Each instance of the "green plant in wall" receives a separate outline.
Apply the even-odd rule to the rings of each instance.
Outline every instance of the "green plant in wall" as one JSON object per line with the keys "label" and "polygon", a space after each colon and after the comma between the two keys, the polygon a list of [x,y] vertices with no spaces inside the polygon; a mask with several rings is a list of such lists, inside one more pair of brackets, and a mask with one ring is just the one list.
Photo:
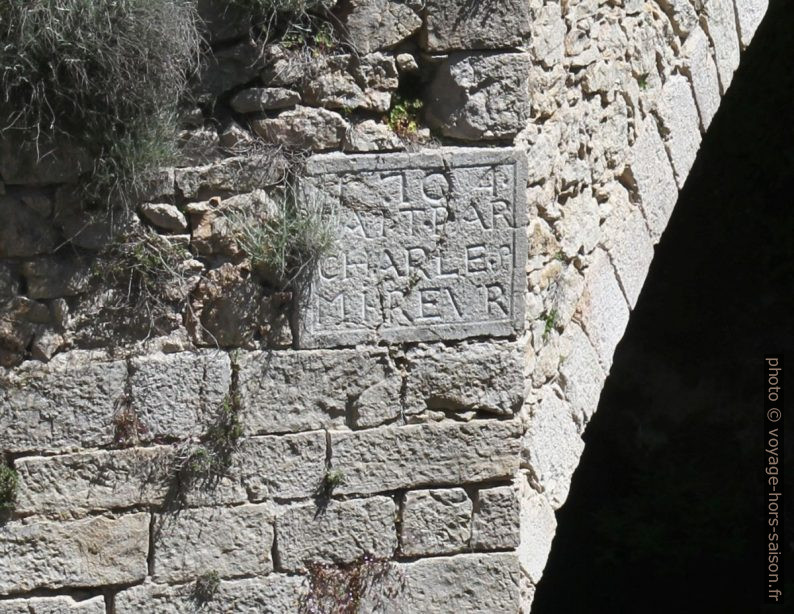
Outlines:
{"label": "green plant in wall", "polygon": [[546,341],[551,333],[557,326],[558,314],[556,310],[553,309],[545,313],[542,317],[544,323],[543,340]]}
{"label": "green plant in wall", "polygon": [[0,516],[13,510],[14,508],[18,483],[18,475],[16,471],[10,467],[4,462],[0,460]]}
{"label": "green plant in wall", "polygon": [[43,155],[51,144],[72,146],[87,153],[94,163],[82,182],[88,196],[105,203],[127,199],[142,187],[146,172],[166,162],[175,151],[175,113],[178,100],[186,90],[188,78],[197,65],[200,45],[194,1],[184,0],[2,0],[0,8],[0,136],[36,143]]}
{"label": "green plant in wall", "polygon": [[220,577],[217,571],[211,571],[197,578],[193,587],[193,591],[192,596],[196,603],[200,606],[212,600],[215,596],[220,586]]}
{"label": "green plant in wall", "polygon": [[396,96],[388,117],[388,124],[392,131],[402,138],[411,138],[416,136],[420,122],[420,116],[423,105],[422,99],[406,99]]}

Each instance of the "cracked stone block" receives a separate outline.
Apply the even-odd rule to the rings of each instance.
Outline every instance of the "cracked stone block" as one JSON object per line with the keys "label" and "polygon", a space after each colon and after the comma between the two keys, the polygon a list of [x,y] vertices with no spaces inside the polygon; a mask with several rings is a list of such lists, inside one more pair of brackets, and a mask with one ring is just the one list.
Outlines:
{"label": "cracked stone block", "polygon": [[280,567],[288,571],[303,571],[305,563],[314,562],[340,564],[351,563],[366,554],[379,558],[392,556],[397,546],[397,537],[395,527],[396,506],[392,498],[379,496],[362,499],[355,499],[343,501],[331,500],[320,510],[314,502],[287,507],[276,521],[276,543],[277,557]]}
{"label": "cracked stone block", "polygon": [[520,510],[521,503],[515,486],[503,486],[482,489],[478,492],[472,526],[471,547],[476,550],[488,550],[511,549],[517,548],[520,542]]}
{"label": "cracked stone block", "polygon": [[285,163],[283,159],[269,155],[254,155],[247,157],[243,156],[228,158],[218,162],[201,166],[176,169],[174,173],[174,182],[181,193],[186,199],[197,200],[207,200],[214,196],[225,196],[250,192],[277,184],[285,171]]}
{"label": "cracked stone block", "polygon": [[520,487],[521,495],[521,529],[520,544],[518,548],[518,556],[522,570],[529,578],[533,585],[537,585],[541,578],[548,559],[556,529],[557,524],[553,506],[544,495],[538,493],[529,486],[525,479]]}
{"label": "cracked stone block", "polygon": [[665,142],[668,149],[679,189],[683,187],[696,158],[700,146],[701,136],[698,124],[698,113],[689,82],[684,76],[674,75],[663,85],[658,107],[659,116],[665,133]]}
{"label": "cracked stone block", "polygon": [[98,517],[70,522],[16,521],[0,525],[0,566],[4,570],[0,577],[0,595],[28,592],[39,589],[127,584],[143,581],[147,574],[147,556],[149,544],[149,513],[135,513],[116,518]]}
{"label": "cracked stone block", "polygon": [[731,84],[734,72],[738,68],[740,60],[740,49],[733,4],[733,0],[709,0],[705,7],[707,32],[712,42],[715,52],[715,58],[720,80],[722,95],[726,92]]}
{"label": "cracked stone block", "polygon": [[459,488],[415,491],[407,493],[403,505],[402,520],[400,534],[400,550],[404,556],[421,556],[456,553],[466,549],[471,535],[471,521],[473,505],[465,491]]}
{"label": "cracked stone block", "polygon": [[516,47],[522,46],[528,38],[531,30],[530,5],[524,0],[502,0],[498,2],[449,2],[449,0],[427,0],[425,5],[426,15],[426,24],[421,36],[421,43],[424,49],[434,53],[465,49],[490,49]]}
{"label": "cracked stone block", "polygon": [[67,596],[60,596],[56,597],[45,597],[25,599],[0,600],[0,614],[105,614],[106,610],[104,597],[100,596],[79,601]]}
{"label": "cracked stone block", "polygon": [[338,113],[321,108],[314,108],[299,106],[294,109],[283,112],[274,118],[255,119],[250,122],[254,132],[266,141],[275,144],[289,143],[294,147],[310,149],[319,151],[340,147],[350,124]]}
{"label": "cracked stone block", "polygon": [[478,482],[493,479],[510,479],[518,468],[521,428],[517,421],[475,420],[467,423],[444,422],[395,427],[389,426],[354,432],[332,431],[330,435],[334,467],[344,472],[345,480],[336,490],[339,494],[368,493],[382,492],[402,488]]}
{"label": "cracked stone block", "polygon": [[609,251],[619,279],[631,309],[635,306],[648,273],[649,268],[654,255],[653,243],[641,212],[635,208],[623,221],[621,231]]}
{"label": "cracked stone block", "polygon": [[152,578],[157,582],[178,582],[192,580],[203,574],[215,572],[222,578],[249,575],[266,575],[274,569],[271,554],[274,536],[272,509],[268,504],[256,505],[246,505],[229,508],[205,508],[181,510],[174,514],[161,514],[157,516],[154,537],[154,570]]}
{"label": "cracked stone block", "polygon": [[700,28],[695,28],[685,42],[683,48],[684,67],[688,74],[691,82],[699,112],[702,131],[705,133],[718,109],[721,101],[717,68],[711,55],[709,42],[706,36]]}
{"label": "cracked stone block", "polygon": [[749,45],[768,8],[769,0],[734,0],[742,48],[746,48]]}
{"label": "cracked stone block", "polygon": [[565,331],[563,340],[569,344],[569,349],[560,366],[561,386],[567,400],[571,406],[574,416],[578,417],[580,429],[591,419],[597,408],[603,386],[606,379],[606,374],[599,364],[598,356],[587,336],[578,324],[572,323]]}

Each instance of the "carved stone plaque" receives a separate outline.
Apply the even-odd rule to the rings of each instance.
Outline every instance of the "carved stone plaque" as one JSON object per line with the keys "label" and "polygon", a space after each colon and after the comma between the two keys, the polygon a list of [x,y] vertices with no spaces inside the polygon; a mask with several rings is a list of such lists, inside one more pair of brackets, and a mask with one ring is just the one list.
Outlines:
{"label": "carved stone plaque", "polygon": [[331,154],[311,159],[302,198],[322,205],[337,232],[334,251],[319,262],[299,313],[298,342],[301,348],[329,347],[362,343],[426,341],[484,336],[508,336],[520,331],[524,322],[527,248],[526,231],[526,158],[520,151],[501,149],[455,149],[401,154],[355,155]]}

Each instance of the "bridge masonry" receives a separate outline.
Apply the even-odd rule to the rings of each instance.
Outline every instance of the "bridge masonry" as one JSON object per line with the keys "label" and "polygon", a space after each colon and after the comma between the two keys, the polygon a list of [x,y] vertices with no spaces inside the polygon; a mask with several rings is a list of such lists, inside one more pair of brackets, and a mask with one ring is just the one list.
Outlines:
{"label": "bridge masonry", "polygon": [[[175,307],[166,331],[111,345],[103,321],[109,289],[92,277],[91,264],[107,240],[102,219],[86,218],[67,195],[76,172],[58,152],[36,165],[4,141],[0,164],[0,451],[19,477],[13,509],[0,524],[0,613],[265,612],[327,611],[331,592],[364,580],[359,612],[529,612],[556,530],[555,511],[564,504],[605,379],[665,227],[696,157],[700,143],[767,8],[766,0],[552,1],[348,0],[336,14],[357,54],[319,56],[323,74],[285,75],[289,50],[273,45],[250,57],[246,29],[210,1],[198,3],[218,47],[218,65],[203,76],[221,105],[232,99],[235,121],[216,130],[208,117],[183,132],[189,163],[163,171],[149,198],[167,217],[139,216],[168,243],[189,246],[188,302]],[[219,213],[242,202],[266,208],[275,163],[256,154],[238,155],[228,143],[254,139],[314,150],[301,179],[302,204],[325,212],[337,240],[290,302],[261,280],[230,238]],[[403,139],[372,116],[387,112],[401,81],[420,73],[424,80],[424,128]],[[198,454],[232,415],[236,442],[222,469],[197,482]],[[279,109],[244,103],[278,87],[298,97]]]}

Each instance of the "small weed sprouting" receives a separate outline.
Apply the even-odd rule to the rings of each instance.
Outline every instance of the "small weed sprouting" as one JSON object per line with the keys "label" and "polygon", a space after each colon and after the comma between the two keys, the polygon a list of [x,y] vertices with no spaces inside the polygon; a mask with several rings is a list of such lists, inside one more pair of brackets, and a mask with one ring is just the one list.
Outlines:
{"label": "small weed sprouting", "polygon": [[409,100],[397,96],[389,113],[387,122],[391,130],[400,137],[406,139],[412,139],[416,136],[420,122],[420,115],[423,107],[423,103],[421,99],[415,99]]}
{"label": "small weed sprouting", "polygon": [[333,490],[345,483],[345,476],[343,471],[338,469],[333,469],[328,471],[324,477],[324,483],[323,481],[324,489],[330,494],[332,494]]}
{"label": "small weed sprouting", "polygon": [[566,261],[566,257],[564,252],[562,250],[558,251],[557,251],[554,257],[556,261],[564,262]]}
{"label": "small weed sprouting", "polygon": [[377,611],[384,599],[394,600],[405,589],[405,577],[388,560],[375,558],[368,554],[355,561],[345,565],[333,565],[316,563],[307,565],[309,576],[309,591],[302,601],[300,610],[301,614],[359,614],[365,604],[373,608],[367,611]]}
{"label": "small weed sprouting", "polygon": [[220,577],[217,571],[211,571],[196,579],[193,589],[192,596],[194,600],[199,606],[205,604],[213,599],[217,592],[220,586]]}
{"label": "small weed sprouting", "polygon": [[558,314],[556,310],[552,309],[552,310],[544,314],[542,317],[544,324],[543,340],[546,341],[551,333],[556,327],[557,323]]}
{"label": "small weed sprouting", "polygon": [[14,508],[18,483],[18,475],[16,471],[5,463],[4,461],[0,460],[0,518],[4,515],[11,512]]}
{"label": "small weed sprouting", "polygon": [[643,73],[638,77],[637,81],[638,85],[641,90],[647,90],[649,86],[649,79],[650,73]]}
{"label": "small weed sprouting", "polygon": [[114,428],[114,444],[116,447],[123,448],[137,445],[140,441],[141,436],[147,432],[147,428],[141,421],[137,413],[126,403],[115,415],[113,420]]}

